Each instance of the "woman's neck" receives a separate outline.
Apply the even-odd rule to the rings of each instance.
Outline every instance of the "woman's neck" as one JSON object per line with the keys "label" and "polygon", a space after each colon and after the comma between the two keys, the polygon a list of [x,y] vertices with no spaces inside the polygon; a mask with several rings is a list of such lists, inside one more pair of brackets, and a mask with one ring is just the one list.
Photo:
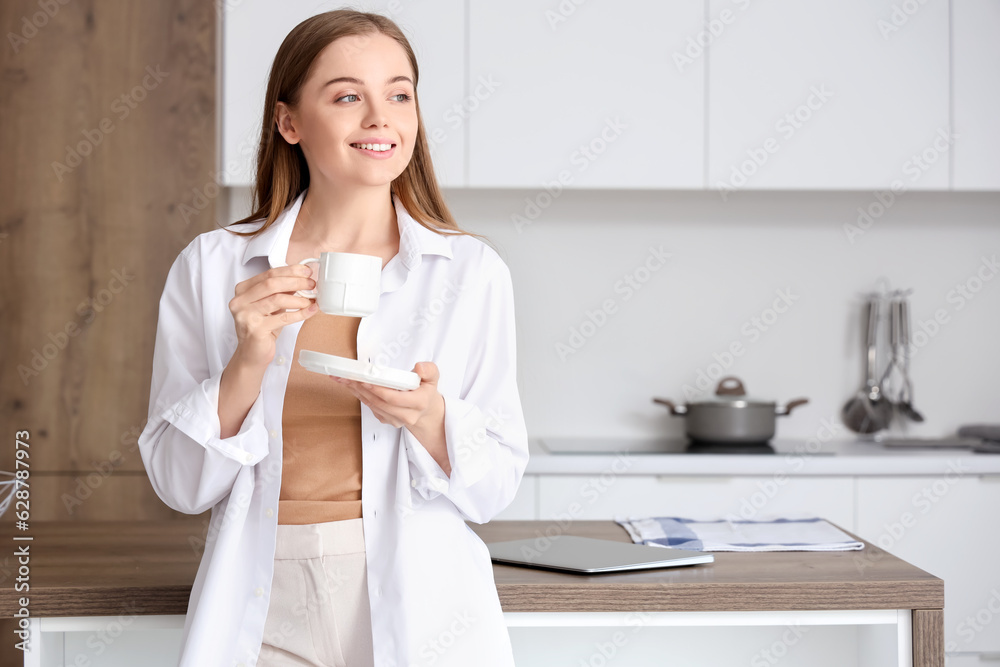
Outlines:
{"label": "woman's neck", "polygon": [[340,189],[326,188],[312,183],[308,189],[292,233],[292,241],[327,251],[346,252],[363,252],[367,249],[384,247],[398,241],[398,225],[389,186],[381,187]]}

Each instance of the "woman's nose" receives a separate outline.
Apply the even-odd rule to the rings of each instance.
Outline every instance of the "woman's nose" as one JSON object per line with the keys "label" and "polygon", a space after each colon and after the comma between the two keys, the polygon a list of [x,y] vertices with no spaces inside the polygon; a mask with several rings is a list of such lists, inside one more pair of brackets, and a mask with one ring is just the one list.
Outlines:
{"label": "woman's nose", "polygon": [[363,123],[366,127],[377,126],[384,126],[387,121],[387,114],[384,105],[379,102],[370,102],[366,108],[366,112]]}

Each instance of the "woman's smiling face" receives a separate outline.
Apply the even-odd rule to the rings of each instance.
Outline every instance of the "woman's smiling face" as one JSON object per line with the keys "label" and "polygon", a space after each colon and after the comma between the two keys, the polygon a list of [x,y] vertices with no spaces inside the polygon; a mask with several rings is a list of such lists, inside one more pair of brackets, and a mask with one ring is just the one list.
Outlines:
{"label": "woman's smiling face", "polygon": [[412,69],[403,47],[391,37],[376,32],[371,34],[339,38],[327,46],[316,59],[314,66],[300,93],[298,104],[293,111],[279,101],[276,112],[280,132],[289,143],[300,143],[309,166],[311,180],[323,180],[335,185],[375,186],[389,184],[404,171],[413,153],[418,127],[418,122]]}

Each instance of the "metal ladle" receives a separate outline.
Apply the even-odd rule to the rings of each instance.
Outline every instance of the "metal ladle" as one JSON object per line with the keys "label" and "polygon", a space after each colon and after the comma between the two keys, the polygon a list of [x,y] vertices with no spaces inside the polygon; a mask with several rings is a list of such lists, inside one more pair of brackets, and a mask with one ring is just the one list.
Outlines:
{"label": "metal ladle", "polygon": [[899,342],[903,348],[902,359],[903,357],[902,374],[903,380],[900,392],[897,398],[897,406],[903,415],[915,422],[923,422],[925,417],[912,406],[912,383],[909,376],[910,321],[907,300],[903,298],[896,303],[899,310]]}
{"label": "metal ladle", "polygon": [[879,316],[879,297],[873,297],[869,300],[867,312],[867,351],[865,369],[866,382],[864,387],[858,391],[856,395],[847,401],[842,410],[842,422],[851,430],[860,434],[871,434],[886,428],[892,418],[892,405],[883,395],[879,382],[876,378],[877,368],[877,336]]}

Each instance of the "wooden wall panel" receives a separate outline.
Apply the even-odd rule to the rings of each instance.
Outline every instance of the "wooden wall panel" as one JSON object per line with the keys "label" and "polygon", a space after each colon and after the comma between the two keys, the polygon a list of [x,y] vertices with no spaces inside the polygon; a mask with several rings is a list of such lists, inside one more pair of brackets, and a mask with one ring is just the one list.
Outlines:
{"label": "wooden wall panel", "polygon": [[0,335],[0,410],[3,425],[0,470],[14,469],[14,430],[27,429],[31,432],[31,469],[64,477],[33,477],[32,514],[35,518],[66,516],[60,494],[80,476],[120,458],[115,474],[74,518],[82,520],[162,517],[175,514],[154,495],[133,442],[145,423],[159,295],[172,260],[194,236],[215,226],[214,200],[197,211],[194,193],[211,184],[215,161],[216,27],[219,3],[196,0],[6,0],[0,4],[0,25],[7,37],[0,51],[0,155],[0,302],[4,319]]}
{"label": "wooden wall panel", "polygon": [[91,472],[72,475],[66,474],[41,474],[34,477],[32,485],[32,499],[41,498],[46,501],[40,504],[32,502],[32,521],[118,521],[161,520],[204,521],[206,526],[211,516],[210,510],[196,516],[176,512],[163,503],[155,494],[144,471],[119,471],[108,473]]}

